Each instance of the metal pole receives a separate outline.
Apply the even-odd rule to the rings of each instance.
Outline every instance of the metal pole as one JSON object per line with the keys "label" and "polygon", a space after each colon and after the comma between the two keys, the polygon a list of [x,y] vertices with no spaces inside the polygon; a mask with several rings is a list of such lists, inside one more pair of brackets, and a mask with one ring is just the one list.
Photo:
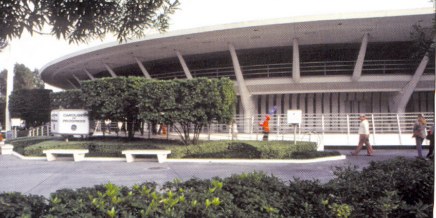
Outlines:
{"label": "metal pole", "polygon": [[398,133],[400,145],[403,145],[402,140],[402,135],[401,126],[399,114],[396,114],[397,122],[398,129]]}
{"label": "metal pole", "polygon": [[325,129],[325,125],[324,114],[321,115],[322,133],[322,139],[319,146],[317,147],[319,148],[318,151],[323,151],[324,149],[324,143]]}
{"label": "metal pole", "polygon": [[346,115],[347,127],[347,144],[350,144],[350,125],[349,114]]}
{"label": "metal pole", "polygon": [[376,134],[375,122],[374,118],[374,114],[371,114],[372,123],[373,131],[373,145],[377,144],[376,143],[375,137],[376,138],[375,136]]}

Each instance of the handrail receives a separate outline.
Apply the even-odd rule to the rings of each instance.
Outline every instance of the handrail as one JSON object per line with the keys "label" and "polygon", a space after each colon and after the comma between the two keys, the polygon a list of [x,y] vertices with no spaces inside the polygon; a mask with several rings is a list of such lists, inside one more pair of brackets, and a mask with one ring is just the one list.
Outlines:
{"label": "handrail", "polygon": [[[309,62],[300,62],[300,71],[301,75],[351,75],[354,69],[355,61],[309,61]],[[363,67],[362,72],[368,74],[388,74],[392,73],[413,74],[419,63],[416,61],[408,59],[401,59],[399,60],[365,60]],[[255,78],[292,76],[292,62],[287,62],[285,63],[263,64],[244,65],[240,67],[246,79]],[[211,78],[222,77],[229,77],[235,79],[234,68],[226,65],[225,67],[220,67],[196,69],[191,69],[191,74],[195,77],[207,77]],[[177,71],[173,72],[164,72],[154,76],[160,79],[172,79],[182,77],[185,75],[183,71]],[[424,73],[434,73],[434,64],[429,63]]]}

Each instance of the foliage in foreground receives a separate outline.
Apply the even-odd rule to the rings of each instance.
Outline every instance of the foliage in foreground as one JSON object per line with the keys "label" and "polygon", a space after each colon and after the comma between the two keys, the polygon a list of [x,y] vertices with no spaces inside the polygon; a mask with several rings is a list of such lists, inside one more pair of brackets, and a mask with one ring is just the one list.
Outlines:
{"label": "foliage in foreground", "polygon": [[312,181],[295,179],[289,182],[283,182],[277,177],[259,172],[245,173],[226,178],[200,179],[194,178],[184,182],[177,180],[167,183],[162,186],[150,182],[130,187],[118,186],[110,183],[89,188],[81,188],[76,190],[64,189],[52,193],[49,199],[39,196],[16,193],[0,193],[0,213],[5,217],[15,217],[20,216],[43,217],[430,217],[432,213],[434,174],[433,162],[417,159],[396,158],[392,160],[380,162],[374,162],[368,167],[360,171],[351,167],[339,169],[335,172],[336,178],[323,185],[317,180]]}

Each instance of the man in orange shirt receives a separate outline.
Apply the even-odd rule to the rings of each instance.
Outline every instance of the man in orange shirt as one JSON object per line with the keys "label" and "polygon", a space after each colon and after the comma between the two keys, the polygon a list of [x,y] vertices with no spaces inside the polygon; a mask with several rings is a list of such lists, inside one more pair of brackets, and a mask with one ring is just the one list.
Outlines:
{"label": "man in orange shirt", "polygon": [[262,126],[263,130],[264,137],[263,135],[263,141],[268,141],[268,136],[270,131],[269,124],[269,120],[271,119],[270,115],[266,115],[266,117],[264,121],[259,123],[260,126]]}

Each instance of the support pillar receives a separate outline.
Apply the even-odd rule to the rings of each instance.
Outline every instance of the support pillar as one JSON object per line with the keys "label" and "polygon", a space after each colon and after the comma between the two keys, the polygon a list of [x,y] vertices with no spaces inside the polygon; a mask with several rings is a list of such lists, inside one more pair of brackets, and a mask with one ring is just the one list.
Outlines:
{"label": "support pillar", "polygon": [[298,83],[300,80],[300,64],[299,51],[299,47],[298,40],[299,39],[295,38],[293,40],[293,57],[292,74],[292,78],[294,82]]}
{"label": "support pillar", "polygon": [[191,73],[190,72],[188,67],[183,57],[180,52],[176,50],[176,53],[182,67],[187,78],[187,79],[191,79],[193,78]]}
{"label": "support pillar", "polygon": [[110,74],[113,78],[116,78],[117,76],[113,70],[112,70],[108,64],[104,64],[105,67]]}
{"label": "support pillar", "polygon": [[135,58],[136,61],[139,67],[144,75],[147,79],[151,79],[151,76],[150,75],[142,63],[138,58]]}
{"label": "support pillar", "polygon": [[390,100],[390,108],[392,113],[404,113],[406,108],[406,106],[416,87],[421,77],[422,76],[427,65],[429,60],[428,53],[426,53],[421,61],[412,78],[402,89],[402,90],[396,93]]}
{"label": "support pillar", "polygon": [[352,77],[352,81],[354,82],[359,80],[361,76],[363,67],[363,65],[366,53],[368,41],[368,33],[365,33],[362,40],[361,46],[359,52],[354,69]]}
{"label": "support pillar", "polygon": [[84,70],[87,75],[91,80],[95,80],[95,77],[86,69],[84,69]]}
{"label": "support pillar", "polygon": [[80,80],[76,75],[72,74],[74,79],[80,84],[82,82]]}
{"label": "support pillar", "polygon": [[229,48],[235,73],[236,79],[238,86],[239,92],[244,113],[244,133],[249,133],[252,128],[251,124],[252,125],[251,119],[254,113],[254,105],[253,98],[250,93],[246,85],[243,77],[242,72],[236,52],[235,47],[231,44],[229,44]]}

